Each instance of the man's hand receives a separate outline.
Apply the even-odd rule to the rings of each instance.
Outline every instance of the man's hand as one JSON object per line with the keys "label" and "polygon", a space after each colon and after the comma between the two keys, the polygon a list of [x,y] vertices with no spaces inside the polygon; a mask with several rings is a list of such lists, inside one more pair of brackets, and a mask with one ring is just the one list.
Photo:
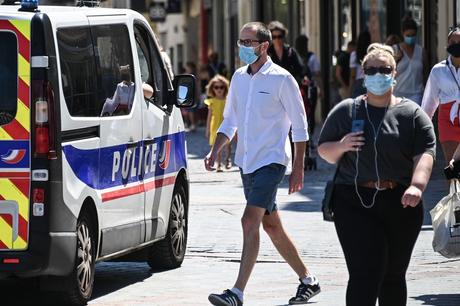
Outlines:
{"label": "man's hand", "polygon": [[291,194],[301,190],[303,187],[304,177],[304,173],[302,168],[299,168],[293,167],[292,173],[291,173],[289,181],[289,192],[287,193]]}
{"label": "man's hand", "polygon": [[204,159],[205,169],[208,171],[213,171],[217,169],[214,166],[214,165],[216,158],[216,154],[214,154],[212,148],[211,150],[208,154]]}
{"label": "man's hand", "polygon": [[364,144],[365,139],[363,136],[363,131],[359,131],[357,132],[352,132],[345,135],[340,141],[342,149],[343,152],[356,151],[361,150],[361,148]]}
{"label": "man's hand", "polygon": [[413,185],[411,185],[404,193],[402,197],[401,202],[404,208],[411,207],[416,207],[419,203],[421,199],[422,195],[422,190],[421,190],[417,187]]}

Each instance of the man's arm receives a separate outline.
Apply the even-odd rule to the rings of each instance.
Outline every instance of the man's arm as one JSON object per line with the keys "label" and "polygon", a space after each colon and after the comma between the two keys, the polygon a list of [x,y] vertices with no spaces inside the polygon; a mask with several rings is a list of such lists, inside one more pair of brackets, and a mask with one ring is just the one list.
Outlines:
{"label": "man's arm", "polygon": [[294,147],[293,166],[289,184],[289,194],[299,191],[303,188],[304,176],[304,157],[306,146],[306,142],[294,142]]}

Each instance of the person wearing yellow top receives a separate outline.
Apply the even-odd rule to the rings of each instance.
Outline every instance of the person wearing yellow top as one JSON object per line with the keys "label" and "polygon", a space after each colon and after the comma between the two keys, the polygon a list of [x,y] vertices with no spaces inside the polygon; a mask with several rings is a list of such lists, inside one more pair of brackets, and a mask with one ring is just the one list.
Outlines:
{"label": "person wearing yellow top", "polygon": [[[217,133],[219,127],[223,120],[223,114],[227,95],[229,87],[229,81],[221,75],[215,75],[209,82],[206,88],[207,90],[207,95],[209,98],[204,101],[208,108],[208,112],[206,130],[206,136],[209,140],[210,146],[213,146]],[[227,156],[225,168],[229,170],[232,166],[231,159],[231,144],[229,143],[225,149]],[[222,172],[223,170],[221,153],[217,158],[217,172]]]}

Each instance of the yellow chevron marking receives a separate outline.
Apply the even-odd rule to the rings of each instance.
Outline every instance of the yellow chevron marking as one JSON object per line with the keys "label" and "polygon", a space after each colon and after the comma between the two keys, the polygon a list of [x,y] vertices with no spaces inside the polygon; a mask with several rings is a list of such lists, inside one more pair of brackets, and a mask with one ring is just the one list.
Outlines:
{"label": "yellow chevron marking", "polygon": [[9,179],[0,179],[0,193],[3,197],[4,198],[8,200],[12,200],[18,202],[19,206],[19,214],[28,222],[29,218],[28,207],[29,207],[28,202],[29,202],[28,198],[24,195],[22,193]]}
{"label": "yellow chevron marking", "polygon": [[30,64],[22,55],[18,53],[18,75],[29,87],[30,85]]}
{"label": "yellow chevron marking", "polygon": [[12,238],[13,240],[12,234],[13,236],[13,231],[12,229],[6,221],[2,218],[0,218],[0,241],[4,244],[9,248],[11,249],[13,247],[13,243]]}
{"label": "yellow chevron marking", "polygon": [[13,247],[15,250],[19,250],[26,249],[27,245],[27,242],[26,242],[18,235],[17,239],[13,242]]}
{"label": "yellow chevron marking", "polygon": [[17,109],[16,119],[29,133],[30,131],[30,122],[29,117],[30,111],[28,107],[19,99],[18,98]]}
{"label": "yellow chevron marking", "polygon": [[28,20],[10,20],[9,22],[20,32],[30,41],[30,21]]}
{"label": "yellow chevron marking", "polygon": [[0,140],[13,140],[13,139],[4,129],[0,127]]}

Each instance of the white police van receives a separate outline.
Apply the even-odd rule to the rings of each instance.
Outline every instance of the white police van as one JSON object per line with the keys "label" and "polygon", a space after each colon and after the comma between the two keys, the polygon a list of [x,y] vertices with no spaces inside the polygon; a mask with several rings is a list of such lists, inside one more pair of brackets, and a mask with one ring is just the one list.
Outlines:
{"label": "white police van", "polygon": [[186,250],[189,189],[184,127],[179,107],[188,107],[194,104],[194,77],[189,75],[177,76],[173,81],[169,79],[155,35],[142,15],[130,10],[106,9],[95,7],[65,7],[37,6],[36,0],[13,4],[5,0],[0,9],[0,278],[38,276],[67,294],[70,304],[85,304],[91,296],[96,262],[132,255],[132,260],[146,260],[152,267],[173,268],[181,265]]}

